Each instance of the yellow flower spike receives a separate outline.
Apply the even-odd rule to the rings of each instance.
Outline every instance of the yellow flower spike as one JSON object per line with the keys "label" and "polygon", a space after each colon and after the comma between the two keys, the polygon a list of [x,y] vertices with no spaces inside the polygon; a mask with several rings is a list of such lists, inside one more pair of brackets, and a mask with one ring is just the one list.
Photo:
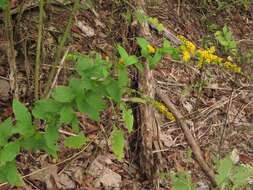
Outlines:
{"label": "yellow flower spike", "polygon": [[187,51],[183,51],[182,54],[182,60],[186,63],[190,61],[191,57],[189,52]]}
{"label": "yellow flower spike", "polygon": [[152,45],[149,44],[147,47],[149,55],[150,54],[154,54],[156,50],[155,49]]}
{"label": "yellow flower spike", "polygon": [[165,106],[161,103],[157,101],[153,101],[155,102],[153,104],[156,109],[164,115],[167,119],[171,121],[175,121],[176,120],[173,114],[168,110],[166,106]]}
{"label": "yellow flower spike", "polygon": [[190,41],[186,41],[185,45],[188,50],[189,50],[192,55],[194,55],[196,50],[196,46],[191,42]]}
{"label": "yellow flower spike", "polygon": [[121,58],[120,58],[118,63],[120,64],[124,64],[125,63],[123,59]]}
{"label": "yellow flower spike", "polygon": [[233,63],[229,61],[227,61],[224,63],[224,67],[227,69],[236,73],[241,73],[241,67],[240,67]]}

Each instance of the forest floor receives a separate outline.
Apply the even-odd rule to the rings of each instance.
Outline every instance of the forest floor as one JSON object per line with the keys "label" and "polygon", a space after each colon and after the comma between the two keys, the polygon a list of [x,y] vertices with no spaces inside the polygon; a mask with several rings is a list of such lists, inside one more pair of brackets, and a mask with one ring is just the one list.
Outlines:
{"label": "forest floor", "polygon": [[[252,79],[253,67],[253,3],[247,8],[237,5],[228,6],[219,10],[213,5],[205,5],[195,1],[162,0],[148,2],[146,8],[148,16],[157,17],[164,26],[174,33],[183,35],[200,47],[209,47],[217,44],[214,33],[221,30],[226,25],[230,28],[237,43],[238,55],[237,63],[251,79],[218,68],[214,66],[209,66],[206,72],[199,72],[194,66],[177,63],[165,58],[158,66],[154,72],[156,88],[160,88],[170,99],[186,118],[191,131],[201,148],[204,158],[208,163],[219,154],[223,156],[236,149],[241,162],[253,166],[253,83]],[[84,116],[80,116],[80,121],[84,127],[84,132],[91,140],[87,146],[80,150],[70,150],[61,145],[58,161],[42,152],[31,153],[26,151],[17,157],[19,171],[25,178],[26,186],[22,189],[81,189],[85,190],[106,189],[149,189],[150,181],[143,177],[138,166],[138,149],[127,148],[124,160],[120,162],[115,157],[110,150],[107,139],[108,131],[112,127],[98,125]],[[133,38],[136,37],[131,17],[133,7],[123,1],[116,1],[110,0],[104,1],[96,0],[81,10],[75,18],[75,23],[71,30],[71,35],[66,48],[85,54],[94,51],[101,53],[104,57],[108,56],[112,57],[116,55],[115,47],[119,42],[130,52],[135,52],[136,48],[133,44]],[[13,14],[15,48],[17,52],[18,81],[20,101],[31,106],[33,99],[33,78],[36,49],[38,16],[38,6],[34,5],[20,13]],[[164,172],[159,175],[161,189],[171,189],[171,182],[165,172],[182,169],[190,171],[194,183],[200,186],[209,186],[210,183],[194,158],[181,130],[175,122],[169,122],[157,113],[157,120],[160,130],[159,136],[163,149],[159,150],[166,161],[164,167]],[[43,59],[41,77],[41,81],[46,81],[48,72],[50,68],[59,37],[63,33],[69,14],[69,6],[55,5],[47,5],[45,8],[46,12],[42,55]],[[12,115],[12,98],[9,94],[8,74],[9,70],[5,49],[4,28],[0,15],[0,122]],[[57,84],[66,84],[68,77],[75,65],[67,64],[59,76]],[[134,137],[129,137],[132,145],[138,142],[138,126],[136,126]],[[153,37],[158,46],[162,38],[156,32],[152,32]],[[20,5],[17,1],[13,1],[13,10],[17,10]],[[228,56],[220,47],[218,51],[221,56]],[[15,189],[5,185],[0,185],[0,189]],[[224,129],[224,139],[219,143]],[[27,3],[35,1],[27,0]]]}

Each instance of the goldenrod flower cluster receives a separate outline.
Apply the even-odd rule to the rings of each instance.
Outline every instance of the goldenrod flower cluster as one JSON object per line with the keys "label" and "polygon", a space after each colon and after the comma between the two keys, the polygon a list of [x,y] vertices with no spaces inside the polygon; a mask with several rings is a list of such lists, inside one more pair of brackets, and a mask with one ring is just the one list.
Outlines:
{"label": "goldenrod flower cluster", "polygon": [[171,121],[175,121],[175,117],[174,116],[168,109],[168,108],[161,103],[157,101],[153,101],[155,102],[153,104],[156,109],[164,115],[167,119]]}
{"label": "goldenrod flower cluster", "polygon": [[192,56],[193,57],[195,54],[196,50],[196,46],[191,42],[184,37],[185,36],[179,35],[178,37],[181,41],[184,44],[179,47],[179,48],[182,52],[182,60],[185,62],[189,62]]}
{"label": "goldenrod flower cluster", "polygon": [[153,46],[149,44],[148,46],[147,44],[148,53],[150,54],[154,54],[156,50]]}
{"label": "goldenrod flower cluster", "polygon": [[124,64],[124,60],[121,58],[120,58],[118,63],[120,64]]}
{"label": "goldenrod flower cluster", "polygon": [[182,35],[179,35],[178,37],[181,41],[183,43],[179,48],[179,49],[182,53],[182,61],[186,63],[190,61],[191,57],[192,57],[196,56],[198,59],[197,68],[201,69],[204,65],[205,64],[216,64],[220,65],[229,70],[236,73],[241,73],[241,68],[232,62],[232,60],[228,57],[227,61],[224,62],[223,58],[219,57],[220,56],[215,55],[216,50],[215,46],[211,46],[211,47],[205,50],[199,50],[201,49],[196,50],[196,46]]}
{"label": "goldenrod flower cluster", "polygon": [[236,73],[241,73],[241,67],[237,66],[237,65],[229,61],[226,61],[223,66],[225,67],[223,68],[225,68],[232,71]]}
{"label": "goldenrod flower cluster", "polygon": [[199,60],[197,66],[198,68],[202,68],[205,63],[209,64],[214,63],[219,64],[221,63],[223,59],[214,54],[215,52],[216,51],[214,46],[210,47],[209,49],[205,50],[197,50],[196,54]]}

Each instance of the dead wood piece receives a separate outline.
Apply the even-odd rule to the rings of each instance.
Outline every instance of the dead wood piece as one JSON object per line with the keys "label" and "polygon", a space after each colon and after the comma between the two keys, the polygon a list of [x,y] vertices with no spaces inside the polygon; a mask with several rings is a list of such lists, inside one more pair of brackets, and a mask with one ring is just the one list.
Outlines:
{"label": "dead wood piece", "polygon": [[[139,123],[141,134],[141,143],[140,162],[140,166],[144,175],[150,180],[152,180],[153,189],[159,189],[159,184],[158,179],[154,177],[160,169],[161,165],[161,156],[159,157],[160,153],[158,154],[153,154],[154,149],[159,149],[159,144],[158,131],[156,127],[155,117],[154,110],[152,105],[144,104],[146,105],[140,105],[139,114]],[[154,81],[152,72],[149,67],[146,61],[144,64],[144,71],[138,73],[138,81],[139,89],[143,94],[145,96],[153,98],[155,94],[154,87]],[[151,36],[148,25],[147,23],[141,23],[140,26],[138,35],[150,39]],[[144,12],[145,4],[144,0],[135,1],[136,6],[139,10]]]}
{"label": "dead wood piece", "polygon": [[217,186],[217,183],[216,183],[214,171],[208,166],[203,157],[199,146],[198,144],[191,133],[191,132],[186,123],[182,115],[176,108],[173,103],[169,100],[167,96],[166,96],[158,89],[156,89],[156,93],[159,97],[165,104],[174,115],[178,124],[181,128],[184,133],[185,136],[187,141],[191,148],[195,156],[197,161],[199,164],[201,168],[210,180],[213,186]]}

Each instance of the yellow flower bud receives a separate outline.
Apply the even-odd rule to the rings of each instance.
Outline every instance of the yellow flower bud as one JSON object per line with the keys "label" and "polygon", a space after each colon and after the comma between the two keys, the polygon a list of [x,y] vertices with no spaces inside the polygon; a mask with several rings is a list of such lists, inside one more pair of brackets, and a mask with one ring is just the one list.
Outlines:
{"label": "yellow flower bud", "polygon": [[155,49],[152,45],[148,45],[147,47],[149,55],[150,54],[154,54],[156,50]]}
{"label": "yellow flower bud", "polygon": [[182,54],[182,60],[186,63],[190,61],[191,57],[189,52],[187,51],[183,51]]}

